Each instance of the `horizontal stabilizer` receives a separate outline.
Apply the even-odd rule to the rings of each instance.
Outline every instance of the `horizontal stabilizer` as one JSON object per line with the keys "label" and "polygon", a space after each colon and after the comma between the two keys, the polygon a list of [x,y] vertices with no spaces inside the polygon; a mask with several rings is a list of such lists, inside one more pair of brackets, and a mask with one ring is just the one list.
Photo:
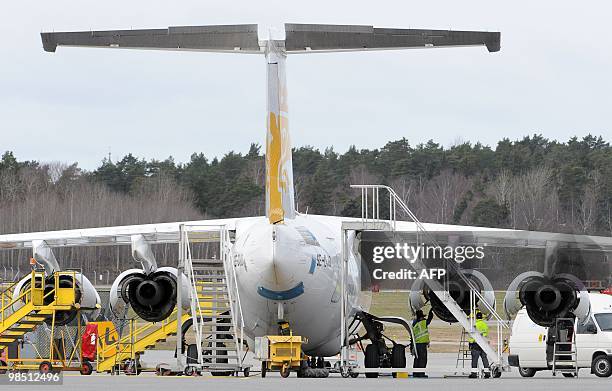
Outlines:
{"label": "horizontal stabilizer", "polygon": [[465,31],[381,28],[376,28],[372,26],[358,25],[332,25],[310,24],[285,24],[286,40],[285,45],[287,52],[294,53],[313,51],[341,51],[382,50],[416,48],[435,47],[470,46],[486,46],[489,52],[496,52],[500,50],[500,32]]}
{"label": "horizontal stabilizer", "polygon": [[48,52],[54,52],[58,46],[103,47],[121,48],[175,50],[226,52],[249,53],[260,53],[256,23],[240,25],[185,26],[170,27],[163,29],[122,30],[67,32],[53,32],[41,33],[44,50]]}

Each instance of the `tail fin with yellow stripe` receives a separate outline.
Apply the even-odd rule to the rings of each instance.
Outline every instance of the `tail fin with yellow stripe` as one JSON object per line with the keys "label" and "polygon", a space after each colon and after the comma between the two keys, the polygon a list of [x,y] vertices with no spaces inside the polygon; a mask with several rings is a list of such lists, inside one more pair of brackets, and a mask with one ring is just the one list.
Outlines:
{"label": "tail fin with yellow stripe", "polygon": [[294,203],[294,190],[292,164],[292,154],[289,130],[286,80],[285,75],[285,64],[286,54],[284,48],[284,41],[276,41],[269,39],[265,51],[267,62],[267,81],[268,85],[267,108],[268,106],[266,149],[266,214],[271,224],[281,223],[286,219],[294,218],[295,214]]}

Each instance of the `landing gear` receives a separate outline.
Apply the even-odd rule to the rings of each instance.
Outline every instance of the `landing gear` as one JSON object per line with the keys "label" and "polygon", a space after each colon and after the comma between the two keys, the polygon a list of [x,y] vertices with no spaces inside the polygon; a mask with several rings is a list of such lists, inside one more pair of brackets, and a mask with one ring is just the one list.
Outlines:
{"label": "landing gear", "polygon": [[[371,342],[364,348],[365,360],[365,368],[406,368],[406,346],[402,344],[397,343],[383,334],[384,327],[383,322],[398,324],[402,325],[408,332],[411,336],[411,329],[408,323],[404,319],[395,317],[378,317],[362,311],[357,313],[349,329],[356,329],[360,322],[363,327],[366,331],[365,335],[356,337],[349,342],[349,346],[358,343],[363,347],[362,341],[367,340]],[[377,378],[380,374],[377,372],[365,372],[366,378]],[[392,343],[391,347],[387,346],[387,341]],[[356,377],[359,373],[355,373]]]}
{"label": "landing gear", "polygon": [[[378,346],[374,344],[371,344],[366,347],[365,352],[365,361],[364,363],[366,368],[380,368],[380,355],[378,350]],[[377,378],[379,373],[375,372],[366,372],[365,374],[366,378]]]}
{"label": "landing gear", "polygon": [[[392,348],[391,362],[392,360],[391,366],[394,368],[406,368],[406,346],[402,344],[395,344]],[[393,377],[397,377],[397,372],[393,372]]]}

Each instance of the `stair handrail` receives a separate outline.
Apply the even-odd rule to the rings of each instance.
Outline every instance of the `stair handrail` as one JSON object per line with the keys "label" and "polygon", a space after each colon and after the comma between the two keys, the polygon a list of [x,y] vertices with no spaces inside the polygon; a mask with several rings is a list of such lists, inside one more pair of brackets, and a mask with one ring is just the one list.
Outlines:
{"label": "stair handrail", "polygon": [[190,303],[192,320],[192,327],[195,333],[197,353],[198,355],[197,360],[199,364],[203,362],[202,344],[203,342],[203,335],[204,313],[203,313],[198,295],[198,291],[196,283],[195,276],[193,269],[192,256],[188,230],[183,230],[184,240],[183,246],[185,246],[185,258],[184,267],[191,286],[191,294],[192,298]]}
{"label": "stair handrail", "polygon": [[[169,317],[159,322],[147,322],[146,324],[136,328],[130,333],[124,336],[120,336],[118,340],[114,344],[106,345],[105,348],[100,351],[100,353],[103,357],[107,353],[114,348],[118,349],[127,346],[131,344],[131,339],[133,336],[136,342],[137,337],[141,335],[146,331],[156,326],[159,326],[150,333],[146,334],[145,337],[165,328],[171,323],[177,319],[173,319],[173,315],[176,315],[177,311],[176,308]],[[118,328],[116,327],[108,330],[108,332],[118,332]]]}
{"label": "stair handrail", "polygon": [[[5,316],[5,312],[9,310],[12,306],[24,298],[23,303],[25,305],[32,301],[32,293],[34,289],[39,289],[34,287],[35,277],[42,274],[44,280],[44,273],[39,273],[32,271],[31,276],[30,284],[29,288],[22,292],[15,298],[5,304],[4,302],[4,298],[2,298],[2,307],[0,308],[1,316],[1,320],[3,324],[7,317],[9,316]],[[49,296],[55,293],[55,287],[51,290],[43,295],[43,302]],[[29,300],[25,297],[30,296]]]}
{"label": "stair handrail", "polygon": [[[4,297],[11,297],[14,289],[16,285],[21,281],[19,280],[17,281],[11,281],[8,286],[5,287],[0,294],[2,297],[2,302],[4,302]],[[0,307],[1,308],[4,306]]]}
{"label": "stair handrail", "polygon": [[[234,340],[237,351],[237,361],[239,366],[242,367],[243,357],[244,328],[245,326],[239,291],[237,284],[237,278],[236,269],[231,254],[231,239],[228,231],[225,226],[222,229],[221,254],[226,276],[228,288],[228,296],[232,313],[232,321],[234,329]],[[236,318],[236,313],[237,311],[240,318],[240,326],[238,329],[238,324]],[[235,303],[232,293],[235,292]],[[238,337],[238,330],[239,328],[240,337]]]}

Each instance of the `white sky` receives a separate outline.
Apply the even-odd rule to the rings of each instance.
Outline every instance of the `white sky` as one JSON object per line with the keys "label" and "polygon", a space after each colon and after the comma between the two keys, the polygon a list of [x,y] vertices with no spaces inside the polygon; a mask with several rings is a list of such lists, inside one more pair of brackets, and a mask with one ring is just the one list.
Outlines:
{"label": "white sky", "polygon": [[263,56],[227,54],[61,48],[54,54],[43,52],[39,32],[131,28],[164,28],[168,26],[251,23],[282,28],[282,23],[370,24],[377,27],[463,29],[502,31],[501,52],[489,54],[484,47],[428,50],[300,55],[290,56],[287,69],[293,145],[332,146],[341,153],[352,143],[361,148],[381,148],[387,141],[407,137],[413,145],[431,139],[448,146],[459,140],[479,141],[493,146],[503,137],[514,139],[536,132],[563,141],[574,135],[597,134],[611,141],[612,39],[609,23],[612,8],[607,1],[506,1],[502,7],[491,1],[444,1],[426,2],[388,1],[237,1],[225,2],[179,1],[25,1],[3,3],[0,15],[0,151],[13,150],[19,159],[78,161],[81,167],[94,169],[111,148],[115,160],[130,152],[140,157],[164,159],[171,154],[178,161],[187,161],[194,151],[217,157],[231,150],[246,152],[251,142],[265,143],[265,68]]}

